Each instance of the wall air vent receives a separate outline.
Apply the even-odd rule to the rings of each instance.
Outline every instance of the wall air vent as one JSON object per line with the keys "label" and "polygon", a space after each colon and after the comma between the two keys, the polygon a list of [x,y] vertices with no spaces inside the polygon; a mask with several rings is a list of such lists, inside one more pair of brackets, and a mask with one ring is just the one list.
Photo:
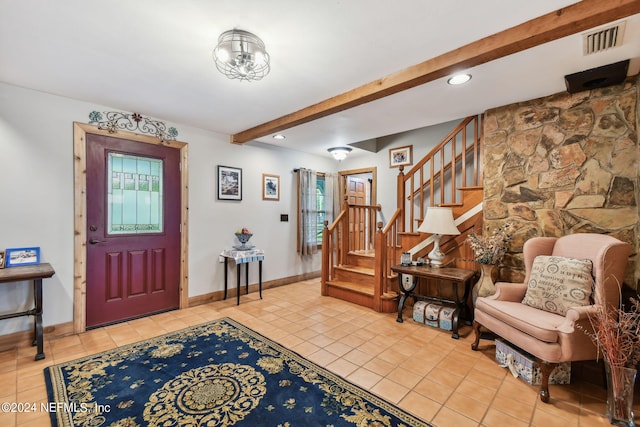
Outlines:
{"label": "wall air vent", "polygon": [[583,53],[585,56],[603,51],[612,48],[616,47],[621,45],[623,40],[624,32],[626,25],[626,21],[622,21],[612,26],[601,29],[593,32],[587,33],[583,35]]}

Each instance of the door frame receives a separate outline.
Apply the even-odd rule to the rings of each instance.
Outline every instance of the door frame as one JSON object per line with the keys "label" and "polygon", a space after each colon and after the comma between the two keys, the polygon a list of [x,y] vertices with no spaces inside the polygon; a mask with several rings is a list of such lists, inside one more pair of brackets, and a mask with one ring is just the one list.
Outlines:
{"label": "door frame", "polygon": [[188,161],[188,144],[180,141],[168,141],[162,142],[155,137],[119,130],[115,133],[100,129],[96,126],[78,122],[74,122],[73,126],[74,144],[74,282],[73,325],[74,333],[80,333],[86,331],[86,293],[87,273],[86,268],[87,252],[86,211],[87,213],[86,198],[87,185],[86,180],[86,134],[94,134],[108,136],[138,142],[167,146],[180,150],[181,227],[180,246],[180,284],[179,309],[188,308]]}
{"label": "door frame", "polygon": [[377,205],[377,167],[373,166],[375,167],[371,167],[349,170],[339,171],[339,180],[340,202],[341,206],[345,199],[346,191],[346,180],[348,175],[357,175],[367,173],[371,173],[372,175],[370,202],[371,205]]}

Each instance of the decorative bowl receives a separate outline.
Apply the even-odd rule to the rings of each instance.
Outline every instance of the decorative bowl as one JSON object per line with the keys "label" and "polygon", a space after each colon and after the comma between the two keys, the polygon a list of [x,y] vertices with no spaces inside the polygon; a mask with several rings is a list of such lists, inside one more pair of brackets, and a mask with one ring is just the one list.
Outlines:
{"label": "decorative bowl", "polygon": [[249,241],[253,234],[247,233],[235,233],[236,238],[237,237],[241,244],[241,247],[244,248],[246,247],[246,243]]}

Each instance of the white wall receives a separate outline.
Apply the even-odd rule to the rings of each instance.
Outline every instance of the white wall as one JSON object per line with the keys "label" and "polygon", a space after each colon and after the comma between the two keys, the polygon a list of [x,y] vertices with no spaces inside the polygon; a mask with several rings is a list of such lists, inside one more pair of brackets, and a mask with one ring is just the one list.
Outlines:
{"label": "white wall", "polygon": [[[228,136],[168,122],[179,130],[178,140],[189,143],[189,297],[223,289],[224,265],[217,262],[220,251],[237,243],[233,234],[236,229],[246,227],[255,233],[250,242],[266,251],[262,280],[272,280],[320,270],[320,254],[304,260],[296,252],[296,208],[294,168],[303,167],[329,172],[337,170],[337,163],[329,156],[321,157],[261,144],[232,145],[228,141]],[[40,246],[42,261],[51,263],[56,271],[55,277],[44,280],[44,307],[43,322],[45,326],[73,321],[73,205],[73,121],[88,123],[88,114],[92,111],[120,111],[119,107],[107,107],[56,96],[0,83],[0,248],[34,246]],[[216,200],[216,165],[239,167],[243,169],[243,201],[237,202]],[[0,284],[0,315],[31,308],[31,286],[26,283]],[[280,201],[262,201],[261,185],[263,173],[279,175],[281,188]],[[31,329],[32,319],[25,317],[0,321],[0,335]],[[251,268],[250,283],[257,282],[257,269]],[[280,222],[280,214],[289,214],[289,222]],[[236,279],[233,272],[229,279]]]}
{"label": "white wall", "polygon": [[[339,170],[352,170],[374,166],[377,167],[377,203],[382,205],[382,213],[378,219],[385,223],[397,208],[396,190],[399,167],[389,167],[389,149],[411,145],[413,154],[413,164],[420,160],[430,151],[462,121],[462,119],[401,133],[377,138],[377,154],[358,149],[356,156],[349,157],[340,163]],[[413,167],[405,166],[405,173]]]}

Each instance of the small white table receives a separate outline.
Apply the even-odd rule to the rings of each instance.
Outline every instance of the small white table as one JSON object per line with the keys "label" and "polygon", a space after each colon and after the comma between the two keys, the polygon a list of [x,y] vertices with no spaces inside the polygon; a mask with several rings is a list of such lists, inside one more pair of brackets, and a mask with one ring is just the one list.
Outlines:
{"label": "small white table", "polygon": [[236,263],[237,269],[237,305],[240,305],[240,297],[241,289],[240,285],[241,267],[240,269],[241,264],[245,264],[245,280],[246,294],[249,294],[249,264],[252,262],[258,262],[259,266],[259,291],[260,299],[262,299],[262,262],[264,259],[264,250],[252,248],[247,250],[230,249],[226,249],[220,254],[225,258],[224,289],[224,298],[226,301],[227,295],[228,269],[228,262],[230,258]]}

